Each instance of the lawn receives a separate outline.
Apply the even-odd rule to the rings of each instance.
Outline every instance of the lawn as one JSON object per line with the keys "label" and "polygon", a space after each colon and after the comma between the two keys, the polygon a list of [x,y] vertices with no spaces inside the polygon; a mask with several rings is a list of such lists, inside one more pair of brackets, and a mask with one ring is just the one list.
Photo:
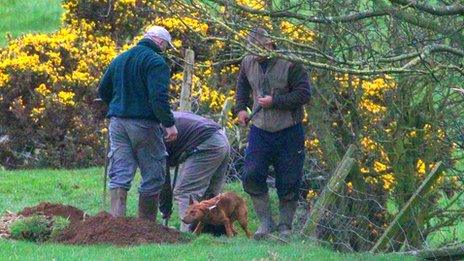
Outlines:
{"label": "lawn", "polygon": [[[173,260],[248,260],[265,258],[267,260],[386,260],[404,260],[408,257],[392,254],[388,255],[352,254],[345,255],[317,245],[310,241],[301,239],[294,239],[287,245],[271,241],[267,242],[260,242],[250,241],[241,234],[237,237],[232,239],[203,236],[194,239],[192,243],[180,245],[149,245],[126,248],[107,246],[88,246],[84,247],[49,244],[38,245],[34,243],[0,240],[0,259],[17,260],[52,260],[114,260],[151,258]],[[102,169],[97,168],[78,170],[34,170],[12,171],[0,171],[0,213],[7,211],[18,211],[27,206],[31,206],[43,201],[47,201],[68,204],[78,207],[91,214],[96,214],[101,210]],[[128,215],[136,215],[136,191],[135,187],[130,192],[128,204]],[[226,190],[235,191],[246,197],[240,188],[240,184],[227,184]],[[253,232],[257,226],[257,222],[254,212],[250,210],[250,227]],[[176,212],[170,225],[178,226],[179,222]]]}
{"label": "lawn", "polygon": [[0,0],[0,47],[4,47],[7,43],[7,39],[6,35],[10,33],[12,37],[17,37],[24,33],[31,32],[50,32],[58,29],[60,25],[60,18],[62,11],[60,0]]}

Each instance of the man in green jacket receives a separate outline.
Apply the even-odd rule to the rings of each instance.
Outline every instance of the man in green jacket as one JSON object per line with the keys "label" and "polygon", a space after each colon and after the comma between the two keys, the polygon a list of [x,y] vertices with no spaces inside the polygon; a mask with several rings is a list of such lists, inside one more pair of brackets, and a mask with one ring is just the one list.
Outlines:
{"label": "man in green jacket", "polygon": [[[109,130],[110,144],[108,173],[111,202],[111,214],[116,217],[125,217],[127,192],[130,188],[137,167],[140,168],[142,180],[138,190],[139,196],[138,213],[139,217],[155,221],[158,207],[159,196],[164,180],[167,153],[163,140],[163,134],[166,141],[172,141],[176,139],[177,133],[175,122],[168,99],[168,89],[170,78],[170,70],[162,54],[171,43],[171,36],[164,27],[154,26],[145,33],[144,37],[138,44],[127,51],[119,55],[111,62],[100,83],[98,91],[100,97],[109,107],[107,115],[110,119]],[[165,135],[161,125],[165,127]]]}

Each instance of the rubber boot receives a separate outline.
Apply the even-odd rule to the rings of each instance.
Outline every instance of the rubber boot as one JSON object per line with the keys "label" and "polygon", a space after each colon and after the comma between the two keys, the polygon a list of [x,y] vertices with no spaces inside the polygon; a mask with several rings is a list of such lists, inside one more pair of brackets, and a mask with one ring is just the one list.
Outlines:
{"label": "rubber boot", "polygon": [[292,225],[294,217],[298,202],[295,200],[287,201],[289,200],[280,200],[279,205],[280,218],[280,222],[278,226],[279,234],[279,236],[283,238],[287,238],[291,235],[292,229]]}
{"label": "rubber boot", "polygon": [[111,208],[110,213],[113,217],[125,217],[126,211],[126,203],[127,193],[126,189],[122,188],[116,188],[114,189],[110,189]]}
{"label": "rubber boot", "polygon": [[153,196],[148,196],[140,194],[139,196],[138,211],[138,217],[144,219],[150,220],[155,222],[156,220],[157,215],[159,198],[159,194],[151,195]]}
{"label": "rubber boot", "polygon": [[272,218],[271,208],[270,203],[269,196],[270,195],[266,194],[261,196],[251,196],[254,208],[260,222],[260,225],[254,235],[254,240],[260,240],[266,238],[267,235],[275,231],[276,226]]}

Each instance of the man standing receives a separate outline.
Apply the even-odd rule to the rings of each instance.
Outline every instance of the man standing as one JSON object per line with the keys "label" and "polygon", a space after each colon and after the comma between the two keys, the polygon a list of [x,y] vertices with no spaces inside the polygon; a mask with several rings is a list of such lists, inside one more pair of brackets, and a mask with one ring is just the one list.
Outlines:
{"label": "man standing", "polygon": [[[237,84],[236,98],[239,124],[246,126],[249,120],[246,108],[250,102],[250,92],[253,97],[253,123],[249,134],[245,160],[245,173],[242,178],[244,190],[251,196],[256,213],[260,221],[260,226],[254,235],[255,239],[260,239],[276,230],[276,226],[272,218],[268,190],[266,182],[269,166],[273,165],[276,175],[276,187],[279,199],[280,222],[278,226],[280,236],[285,237],[290,235],[293,218],[297,207],[298,193],[303,171],[304,155],[304,131],[301,123],[303,118],[303,105],[309,101],[310,95],[310,86],[308,77],[302,65],[296,64],[282,59],[262,57],[254,55],[248,55],[242,61]],[[266,30],[258,28],[249,33],[248,40],[250,46],[257,46],[272,51],[275,47]]]}
{"label": "man standing", "polygon": [[[190,197],[197,199],[204,199],[213,197],[221,192],[226,179],[226,173],[228,168],[230,148],[228,140],[225,133],[218,124],[213,121],[188,112],[174,112],[174,116],[179,133],[177,140],[165,142],[168,153],[168,166],[176,166],[181,164],[179,174],[177,178],[173,194],[176,202],[179,208],[179,215],[182,219],[188,206]],[[161,194],[161,211],[165,217],[170,216],[170,201],[171,202],[169,186]],[[189,232],[189,225],[182,223],[180,229],[183,232]]]}
{"label": "man standing", "polygon": [[164,182],[165,167],[167,154],[163,140],[163,130],[160,123],[165,127],[166,133],[165,140],[170,141],[176,140],[177,134],[174,118],[168,100],[168,90],[170,75],[170,70],[162,54],[171,43],[171,36],[164,27],[154,26],[146,32],[143,39],[134,47],[119,55],[111,62],[100,83],[98,92],[100,97],[109,107],[107,115],[110,119],[109,130],[110,146],[108,175],[110,179],[109,183],[111,202],[111,214],[116,217],[124,217],[126,210],[126,197],[137,168],[140,168],[142,179],[139,189],[138,217],[156,221],[159,193]]}

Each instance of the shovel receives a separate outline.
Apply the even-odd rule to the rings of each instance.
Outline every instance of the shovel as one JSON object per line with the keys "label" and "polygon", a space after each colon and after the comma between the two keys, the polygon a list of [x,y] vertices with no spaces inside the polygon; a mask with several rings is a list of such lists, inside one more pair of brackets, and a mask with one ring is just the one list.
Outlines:
{"label": "shovel", "polygon": [[[106,208],[107,194],[107,174],[109,162],[108,154],[109,154],[110,147],[110,143],[109,130],[107,130],[105,142],[105,153],[104,158],[105,156],[105,162],[103,176],[103,188],[101,197],[102,197],[101,209],[103,212]],[[102,100],[102,99],[97,98],[99,99],[94,99],[93,102],[99,107],[99,111],[103,110],[106,106]]]}
{"label": "shovel", "polygon": [[177,179],[178,176],[179,166],[178,164],[175,168],[174,175],[172,183],[171,183],[169,170],[167,171],[165,184],[161,193],[162,197],[161,195],[160,209],[163,214],[163,224],[164,226],[168,226],[170,217],[171,217],[172,211],[173,193]]}

